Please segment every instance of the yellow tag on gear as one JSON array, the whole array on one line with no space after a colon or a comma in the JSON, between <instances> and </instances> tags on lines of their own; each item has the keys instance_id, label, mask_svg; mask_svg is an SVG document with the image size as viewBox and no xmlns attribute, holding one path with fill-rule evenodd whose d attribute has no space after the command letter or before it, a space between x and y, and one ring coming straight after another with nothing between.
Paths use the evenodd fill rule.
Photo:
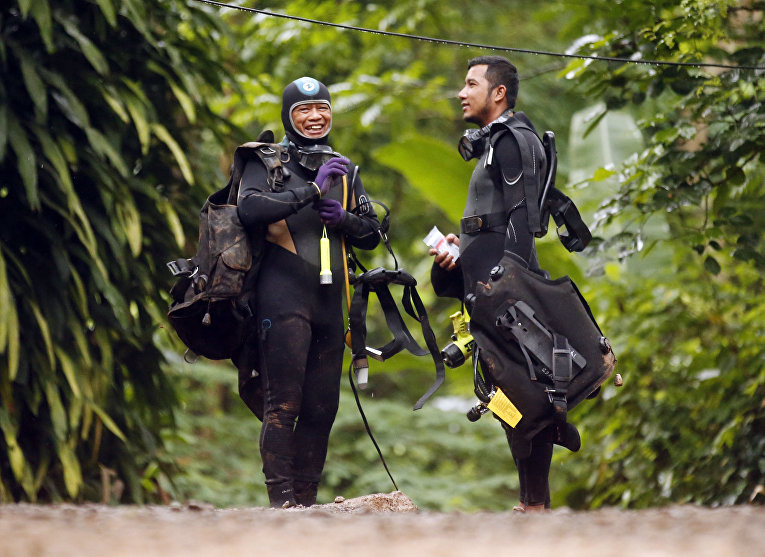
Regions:
<instances>
[{"instance_id":1,"label":"yellow tag on gear","mask_svg":"<svg viewBox=\"0 0 765 557\"><path fill-rule=\"evenodd\" d=\"M515 427L522 418L522 414L502 391L498 387L495 394L491 399L487 406L489 410L490 410L506 423L512 427Z\"/></svg>"}]
</instances>

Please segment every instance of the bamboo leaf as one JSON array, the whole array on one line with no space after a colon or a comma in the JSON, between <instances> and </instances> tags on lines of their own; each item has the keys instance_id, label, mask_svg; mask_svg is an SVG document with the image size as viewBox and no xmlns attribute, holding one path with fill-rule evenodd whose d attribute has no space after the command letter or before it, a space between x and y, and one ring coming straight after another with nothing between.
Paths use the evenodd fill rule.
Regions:
<instances>
[{"instance_id":1,"label":"bamboo leaf","mask_svg":"<svg viewBox=\"0 0 765 557\"><path fill-rule=\"evenodd\" d=\"M14 53L18 56L24 84L34 105L36 114L38 121L44 121L47 116L47 92L43 81L35 68L35 64L29 55L22 48L14 48Z\"/></svg>"},{"instance_id":2,"label":"bamboo leaf","mask_svg":"<svg viewBox=\"0 0 765 557\"><path fill-rule=\"evenodd\" d=\"M0 406L0 427L4 436L6 447L6 454L15 478L18 480L28 497L33 501L37 498L34 489L34 484L33 475L30 467L17 440L17 428L12 421L11 417L5 408Z\"/></svg>"},{"instance_id":3,"label":"bamboo leaf","mask_svg":"<svg viewBox=\"0 0 765 557\"><path fill-rule=\"evenodd\" d=\"M18 170L24 184L26 193L27 201L31 209L36 211L40 209L40 202L37 184L38 177L34 152L24 130L15 118L9 114L9 118L8 125L10 144L16 154Z\"/></svg>"},{"instance_id":4,"label":"bamboo leaf","mask_svg":"<svg viewBox=\"0 0 765 557\"><path fill-rule=\"evenodd\" d=\"M79 385L77 370L74 363L71 358L61 346L55 348L55 353L61 366L61 368L72 392L76 399L81 399L82 397L81 391Z\"/></svg>"},{"instance_id":5,"label":"bamboo leaf","mask_svg":"<svg viewBox=\"0 0 765 557\"><path fill-rule=\"evenodd\" d=\"M173 81L168 81L170 87L180 104L190 123L195 123L196 119L196 112L194 103L190 96L184 91Z\"/></svg>"},{"instance_id":6,"label":"bamboo leaf","mask_svg":"<svg viewBox=\"0 0 765 557\"><path fill-rule=\"evenodd\" d=\"M165 127L157 123L152 123L151 128L155 135L166 144L174 156L184 177L188 183L193 185L194 181L194 177L189 163L180 146L170 134Z\"/></svg>"},{"instance_id":7,"label":"bamboo leaf","mask_svg":"<svg viewBox=\"0 0 765 557\"><path fill-rule=\"evenodd\" d=\"M49 2L39 0L37 1L33 1L31 7L31 13L37 24L40 31L40 35L45 45L47 52L51 54L54 50L54 47L52 37L52 22Z\"/></svg>"},{"instance_id":8,"label":"bamboo leaf","mask_svg":"<svg viewBox=\"0 0 765 557\"><path fill-rule=\"evenodd\" d=\"M34 316L41 334L45 348L45 352L48 359L48 365L51 370L55 369L54 349L48 324L45 318L42 314L37 304L32 300L26 300Z\"/></svg>"},{"instance_id":9,"label":"bamboo leaf","mask_svg":"<svg viewBox=\"0 0 765 557\"><path fill-rule=\"evenodd\" d=\"M67 193L67 198L76 197L67 162L60 148L50 137L44 129L40 128L35 130L36 135L42 146L43 152L57 173L57 177Z\"/></svg>"},{"instance_id":10,"label":"bamboo leaf","mask_svg":"<svg viewBox=\"0 0 765 557\"><path fill-rule=\"evenodd\" d=\"M131 203L123 203L117 203L116 210L117 217L123 228L133 257L137 257L141 253L142 243L142 232L140 216L135 206Z\"/></svg>"},{"instance_id":11,"label":"bamboo leaf","mask_svg":"<svg viewBox=\"0 0 765 557\"><path fill-rule=\"evenodd\" d=\"M26 18L29 13L31 7L33 2L33 0L18 0L19 7L23 18Z\"/></svg>"},{"instance_id":12,"label":"bamboo leaf","mask_svg":"<svg viewBox=\"0 0 765 557\"><path fill-rule=\"evenodd\" d=\"M77 42L83 54L96 71L101 75L105 75L109 73L109 67L108 63L98 48L91 42L89 38L84 35L69 18L59 16L58 20L62 25L67 33Z\"/></svg>"},{"instance_id":13,"label":"bamboo leaf","mask_svg":"<svg viewBox=\"0 0 765 557\"><path fill-rule=\"evenodd\" d=\"M0 107L0 161L5 158L6 148L8 140L8 125L7 106L4 102Z\"/></svg>"},{"instance_id":14,"label":"bamboo leaf","mask_svg":"<svg viewBox=\"0 0 765 557\"><path fill-rule=\"evenodd\" d=\"M79 231L78 236L90 253L97 253L97 242L88 218L82 206L79 198L74 188L69 171L69 167L62 151L58 146L43 129L36 130L38 139L43 147L43 151L56 171L56 177L64 190L67 200L67 207L76 218L80 225L75 227Z\"/></svg>"},{"instance_id":15,"label":"bamboo leaf","mask_svg":"<svg viewBox=\"0 0 765 557\"><path fill-rule=\"evenodd\" d=\"M70 497L74 498L78 495L83 483L81 467L74 451L67 443L57 443L56 447L58 456L62 466L65 486Z\"/></svg>"},{"instance_id":16,"label":"bamboo leaf","mask_svg":"<svg viewBox=\"0 0 765 557\"><path fill-rule=\"evenodd\" d=\"M125 102L136 129L141 146L141 151L144 155L148 153L150 142L150 128L145 115L145 110L142 104L137 98L133 97L129 94L126 94L122 97Z\"/></svg>"},{"instance_id":17,"label":"bamboo leaf","mask_svg":"<svg viewBox=\"0 0 765 557\"><path fill-rule=\"evenodd\" d=\"M98 405L91 401L90 400L89 406L98 416L106 427L116 436L121 440L127 444L127 440L124 434L116 424L102 408Z\"/></svg>"},{"instance_id":18,"label":"bamboo leaf","mask_svg":"<svg viewBox=\"0 0 765 557\"><path fill-rule=\"evenodd\" d=\"M180 218L170 202L165 199L157 201L158 210L164 215L171 230L176 243L181 249L185 248L185 244L186 238Z\"/></svg>"},{"instance_id":19,"label":"bamboo leaf","mask_svg":"<svg viewBox=\"0 0 765 557\"><path fill-rule=\"evenodd\" d=\"M80 128L84 129L90 126L90 120L87 110L78 97L67 84L66 80L61 75L57 73L41 67L39 70L44 80L56 90L50 92L51 96L67 117Z\"/></svg>"},{"instance_id":20,"label":"bamboo leaf","mask_svg":"<svg viewBox=\"0 0 765 557\"><path fill-rule=\"evenodd\" d=\"M194 102L189 94L180 87L167 71L158 64L152 61L148 64L148 68L164 77L180 104L190 123L194 123L196 120L196 111Z\"/></svg>"},{"instance_id":21,"label":"bamboo leaf","mask_svg":"<svg viewBox=\"0 0 765 557\"><path fill-rule=\"evenodd\" d=\"M134 0L123 0L123 4L127 11L130 21L149 44L156 46L156 42L152 34L146 24L146 14L144 12L143 6L141 3Z\"/></svg>"},{"instance_id":22,"label":"bamboo leaf","mask_svg":"<svg viewBox=\"0 0 765 557\"><path fill-rule=\"evenodd\" d=\"M129 123L130 118L122 102L114 93L113 88L109 87L110 88L102 88L101 92L105 100L116 114L117 114L124 123Z\"/></svg>"},{"instance_id":23,"label":"bamboo leaf","mask_svg":"<svg viewBox=\"0 0 765 557\"><path fill-rule=\"evenodd\" d=\"M116 14L114 6L110 0L96 0L96 2L99 6L104 16L107 21L112 27L116 27L117 22L116 18Z\"/></svg>"},{"instance_id":24,"label":"bamboo leaf","mask_svg":"<svg viewBox=\"0 0 765 557\"><path fill-rule=\"evenodd\" d=\"M6 261L1 248L0 251L0 306L3 310L0 314L0 353L7 352L8 361L8 377L10 381L15 380L18 372L20 343L19 338L20 333L17 310L13 293L8 280Z\"/></svg>"},{"instance_id":25,"label":"bamboo leaf","mask_svg":"<svg viewBox=\"0 0 765 557\"><path fill-rule=\"evenodd\" d=\"M50 412L51 423L53 427L53 432L57 443L63 443L66 439L68 428L67 417L54 377L50 376L46 376L44 381L43 388L45 396Z\"/></svg>"},{"instance_id":26,"label":"bamboo leaf","mask_svg":"<svg viewBox=\"0 0 765 557\"><path fill-rule=\"evenodd\" d=\"M124 161L117 150L102 133L94 128L89 127L84 129L93 150L110 162L115 169L119 172L121 176L127 176L129 173Z\"/></svg>"}]
</instances>

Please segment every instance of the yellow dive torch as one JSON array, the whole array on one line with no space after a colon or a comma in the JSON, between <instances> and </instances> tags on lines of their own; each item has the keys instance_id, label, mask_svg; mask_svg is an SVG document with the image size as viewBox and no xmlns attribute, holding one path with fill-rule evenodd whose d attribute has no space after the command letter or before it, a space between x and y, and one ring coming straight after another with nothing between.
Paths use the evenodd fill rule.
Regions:
<instances>
[{"instance_id":1,"label":"yellow dive torch","mask_svg":"<svg viewBox=\"0 0 765 557\"><path fill-rule=\"evenodd\" d=\"M330 242L327 233L326 225L325 227L324 225L322 238L320 240L320 263L321 267L320 272L320 284L325 285L332 284L333 281L330 263Z\"/></svg>"}]
</instances>

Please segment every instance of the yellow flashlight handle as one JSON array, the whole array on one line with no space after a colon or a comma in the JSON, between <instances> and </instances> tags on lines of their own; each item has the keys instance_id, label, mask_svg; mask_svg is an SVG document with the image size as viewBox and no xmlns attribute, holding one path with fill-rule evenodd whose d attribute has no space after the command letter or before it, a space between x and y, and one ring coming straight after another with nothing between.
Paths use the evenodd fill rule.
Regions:
<instances>
[{"instance_id":1,"label":"yellow flashlight handle","mask_svg":"<svg viewBox=\"0 0 765 557\"><path fill-rule=\"evenodd\" d=\"M330 242L327 234L326 227L324 227L322 238L320 240L320 263L321 267L320 274L320 284L332 284L332 274L330 264Z\"/></svg>"}]
</instances>

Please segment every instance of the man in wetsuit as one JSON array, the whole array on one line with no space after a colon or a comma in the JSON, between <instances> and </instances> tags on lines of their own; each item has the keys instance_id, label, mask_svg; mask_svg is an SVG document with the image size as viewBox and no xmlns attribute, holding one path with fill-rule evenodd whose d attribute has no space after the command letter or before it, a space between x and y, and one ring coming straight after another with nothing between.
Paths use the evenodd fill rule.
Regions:
<instances>
[{"instance_id":1,"label":"man in wetsuit","mask_svg":"<svg viewBox=\"0 0 765 557\"><path fill-rule=\"evenodd\" d=\"M539 268L534 240L534 219L540 220L534 210L538 205L547 163L543 146L530 121L523 112L514 112L519 82L516 69L507 59L496 56L482 56L469 61L465 85L459 93L464 120L478 125L480 129L467 131L461 142L461 153L465 159L478 158L477 164L471 178L459 237L448 233L446 241L458 245L460 256L456 263L448 252L429 251L435 257L431 275L433 286L438 296L449 296L464 300L467 295L474 293L477 281L488 282L490 271L507 251L528 268L544 274ZM542 511L550 507L550 499L548 478L554 440L560 442L561 435L551 430L544 430L532 439L530 451L526 451L520 458L514 453L520 484L520 504L514 509L523 512ZM518 142L505 124L522 124L517 130L523 135L530 152L529 176L524 176L524 166ZM577 449L578 435L574 430L566 442L572 450ZM512 427L502 422L512 447Z\"/></svg>"},{"instance_id":2,"label":"man in wetsuit","mask_svg":"<svg viewBox=\"0 0 765 557\"><path fill-rule=\"evenodd\" d=\"M259 158L247 162L241 182L238 209L240 219L248 230L267 236L254 293L255 330L250 339L258 347L257 375L251 372L252 364L240 361L240 395L262 421L260 447L269 500L272 507L314 504L326 456L330 431L337 413L344 343L344 327L342 311L342 291L345 280L341 239L360 249L373 249L379 241L377 217L371 209L356 167L346 158L334 153L327 143L332 121L331 97L324 84L310 77L303 77L289 84L283 92L282 120L286 135L282 144L288 148L289 160L284 163L284 188L269 188L267 168ZM332 284L320 282L320 243L325 227L330 241ZM343 200L342 176L347 178L347 199Z\"/></svg>"}]
</instances>

